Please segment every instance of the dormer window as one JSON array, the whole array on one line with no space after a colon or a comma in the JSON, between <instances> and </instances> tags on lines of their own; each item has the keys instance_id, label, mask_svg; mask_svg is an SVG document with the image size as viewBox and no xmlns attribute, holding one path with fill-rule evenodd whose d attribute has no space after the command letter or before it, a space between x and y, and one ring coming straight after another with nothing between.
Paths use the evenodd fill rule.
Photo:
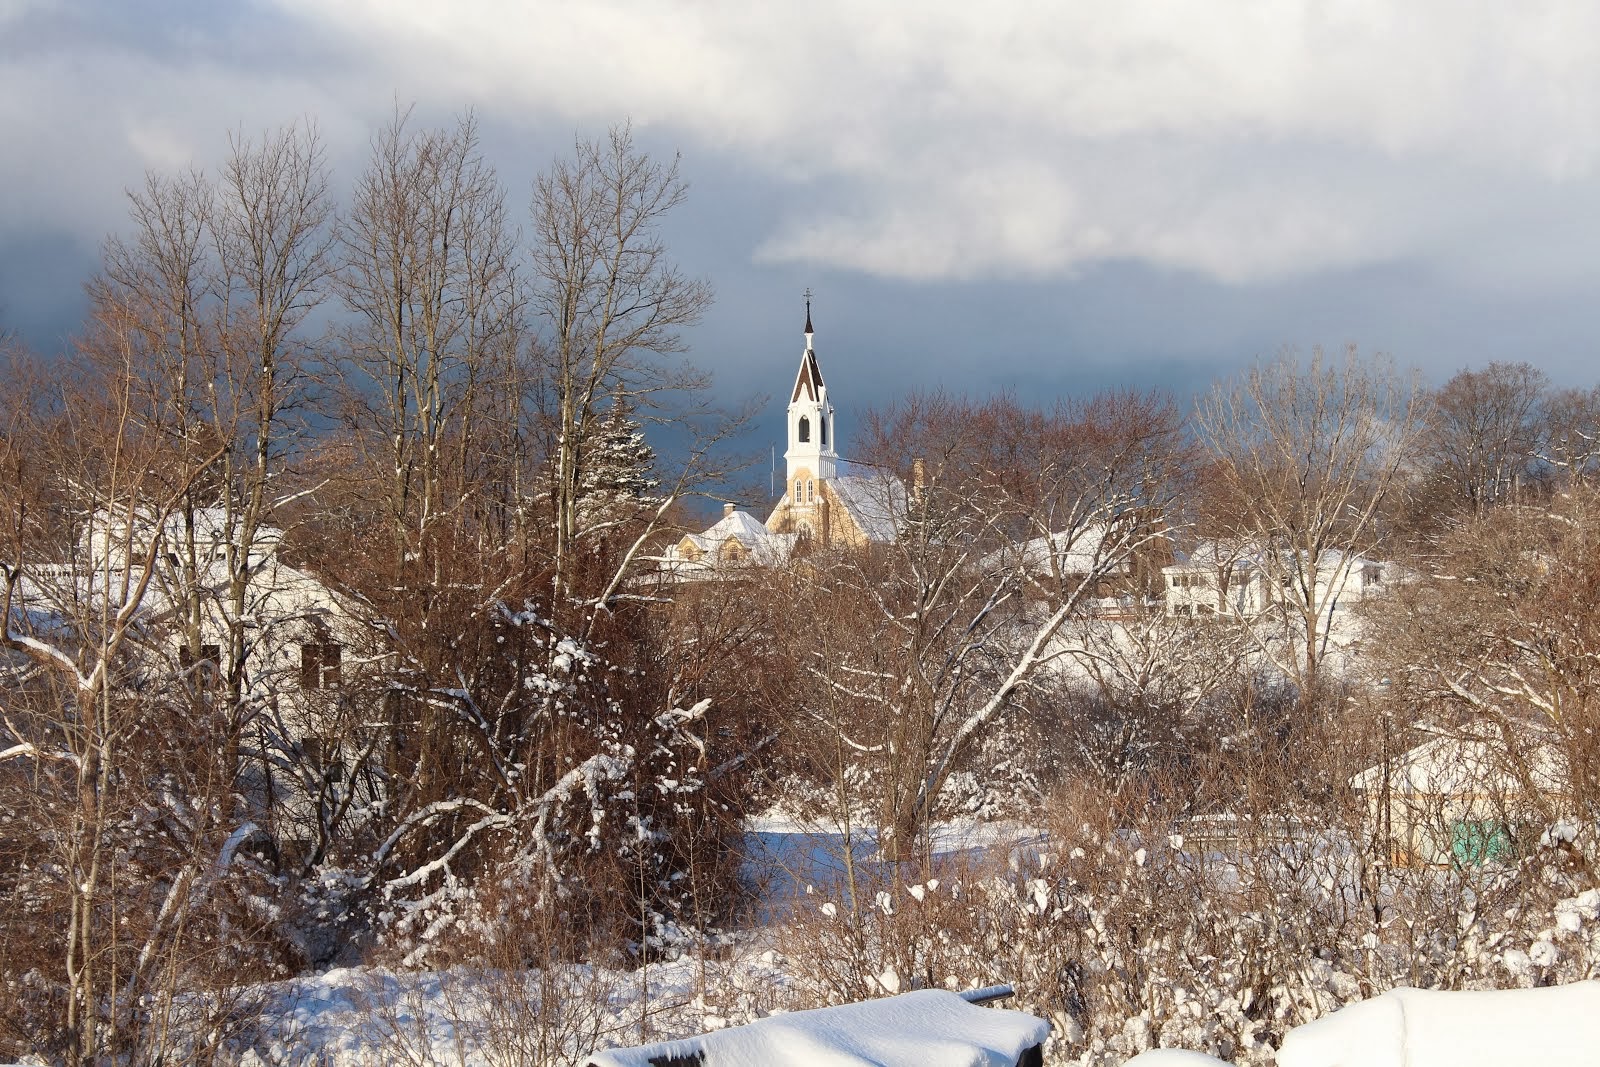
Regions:
<instances>
[{"instance_id":1,"label":"dormer window","mask_svg":"<svg viewBox=\"0 0 1600 1067\"><path fill-rule=\"evenodd\" d=\"M301 690L329 690L339 688L341 679L342 646L337 643L327 642L312 642L301 645L300 686Z\"/></svg>"},{"instance_id":2,"label":"dormer window","mask_svg":"<svg viewBox=\"0 0 1600 1067\"><path fill-rule=\"evenodd\" d=\"M801 416L798 423L798 441L803 443L810 442L810 425L809 418L805 416Z\"/></svg>"}]
</instances>

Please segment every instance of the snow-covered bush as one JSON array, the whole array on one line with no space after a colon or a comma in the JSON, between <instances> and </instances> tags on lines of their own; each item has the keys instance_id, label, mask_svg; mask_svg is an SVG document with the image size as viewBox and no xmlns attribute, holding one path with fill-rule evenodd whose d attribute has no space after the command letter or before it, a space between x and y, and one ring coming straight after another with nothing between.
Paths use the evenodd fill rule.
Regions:
<instances>
[{"instance_id":1,"label":"snow-covered bush","mask_svg":"<svg viewBox=\"0 0 1600 1067\"><path fill-rule=\"evenodd\" d=\"M725 820L707 812L702 719L708 700L687 707L654 703L667 695L646 673L615 662L531 607L496 605L455 638L456 685L413 688L406 700L417 709L415 735L404 739L417 777L397 790L391 828L374 853L371 879L379 941L405 966L471 958L474 952L523 942L531 960L620 950L638 957L668 949L680 925L696 925L690 911L706 887L697 880L727 860L714 846ZM608 633L610 654L631 651L625 630Z\"/></svg>"},{"instance_id":2,"label":"snow-covered bush","mask_svg":"<svg viewBox=\"0 0 1600 1067\"><path fill-rule=\"evenodd\" d=\"M800 899L780 942L799 993L811 1003L836 1003L926 986L965 988L1007 981L1018 987L1018 1006L1051 1019L1055 1030L1047 1057L1051 1063L1116 1064L1148 1048L1189 1048L1241 1064L1270 1064L1285 1032L1345 1005L1399 986L1488 988L1559 983L1600 975L1600 895L1556 847L1538 848L1506 864L1459 868L1392 868L1363 885L1354 842L1332 827L1287 820L1238 829L1227 844L1185 839L1183 823L1151 802L1134 808L1087 787L1057 803L1045 843L977 861L936 863L932 868L861 864L851 894L846 887Z\"/></svg>"}]
</instances>

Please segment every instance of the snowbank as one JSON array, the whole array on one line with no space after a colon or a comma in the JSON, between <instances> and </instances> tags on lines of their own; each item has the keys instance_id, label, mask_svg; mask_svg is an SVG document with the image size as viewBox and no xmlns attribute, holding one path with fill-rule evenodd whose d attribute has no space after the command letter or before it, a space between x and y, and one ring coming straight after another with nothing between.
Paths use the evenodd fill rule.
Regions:
<instances>
[{"instance_id":1,"label":"snowbank","mask_svg":"<svg viewBox=\"0 0 1600 1067\"><path fill-rule=\"evenodd\" d=\"M1153 1049L1140 1054L1125 1062L1124 1067L1233 1067L1226 1062L1203 1053L1173 1049Z\"/></svg>"},{"instance_id":2,"label":"snowbank","mask_svg":"<svg viewBox=\"0 0 1600 1067\"><path fill-rule=\"evenodd\" d=\"M1324 1018L1294 1029L1286 1036L1278 1058L1279 1067L1588 1067L1600 1061L1600 981L1584 981L1565 986L1497 991L1437 991L1398 988L1376 998L1348 1006Z\"/></svg>"},{"instance_id":3,"label":"snowbank","mask_svg":"<svg viewBox=\"0 0 1600 1067\"><path fill-rule=\"evenodd\" d=\"M704 1056L705 1067L787 1067L869 1067L876 1064L913 1064L917 1067L1012 1067L1024 1051L1043 1042L1050 1031L1047 1022L1022 1012L974 1006L955 993L939 990L921 990L875 1001L784 1014L688 1040L594 1054L589 1062L597 1067L647 1067L652 1058Z\"/></svg>"}]
</instances>

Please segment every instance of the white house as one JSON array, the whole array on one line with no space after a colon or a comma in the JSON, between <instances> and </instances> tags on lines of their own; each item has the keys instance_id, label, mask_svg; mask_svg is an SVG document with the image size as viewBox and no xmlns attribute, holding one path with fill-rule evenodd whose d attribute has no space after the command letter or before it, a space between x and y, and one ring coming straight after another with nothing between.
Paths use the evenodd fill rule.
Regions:
<instances>
[{"instance_id":1,"label":"white house","mask_svg":"<svg viewBox=\"0 0 1600 1067\"><path fill-rule=\"evenodd\" d=\"M185 685L194 699L211 700L238 685L241 751L246 755L246 791L260 794L260 816L277 822L283 841L316 841L317 823L359 787L376 799L376 777L360 773L382 758L378 686L363 686L384 664L383 631L365 604L281 559L282 530L263 526L252 539L245 559L237 522L224 508L203 508L158 518L147 514L118 515L102 510L89 516L75 558L30 570L29 581L20 584L8 624L14 630L69 648L91 639L103 610L128 603L148 564L149 583L137 605L134 638L126 645L130 668L143 677L165 680L157 691L176 697Z\"/></svg>"},{"instance_id":2,"label":"white house","mask_svg":"<svg viewBox=\"0 0 1600 1067\"><path fill-rule=\"evenodd\" d=\"M1338 621L1338 615L1385 588L1397 575L1394 565L1331 549L1320 553L1313 569L1301 553L1253 544L1233 545L1208 539L1162 570L1166 614L1178 616L1224 615L1251 620L1288 599L1305 602L1299 583L1314 582L1312 602L1324 606L1332 621Z\"/></svg>"}]
</instances>

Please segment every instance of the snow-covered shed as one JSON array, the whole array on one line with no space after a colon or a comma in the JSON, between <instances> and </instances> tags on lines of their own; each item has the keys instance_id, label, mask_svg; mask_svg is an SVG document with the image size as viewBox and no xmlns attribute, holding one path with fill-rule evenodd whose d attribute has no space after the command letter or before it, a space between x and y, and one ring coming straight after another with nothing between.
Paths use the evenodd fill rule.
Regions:
<instances>
[{"instance_id":1,"label":"snow-covered shed","mask_svg":"<svg viewBox=\"0 0 1600 1067\"><path fill-rule=\"evenodd\" d=\"M1559 812L1566 765L1555 747L1531 730L1519 731L1524 737L1512 746L1491 726L1481 724L1456 731L1429 731L1434 736L1354 775L1349 785L1365 799L1366 816L1374 833L1389 843L1392 861L1400 865L1471 865L1507 857L1544 831L1545 813Z\"/></svg>"}]
</instances>

